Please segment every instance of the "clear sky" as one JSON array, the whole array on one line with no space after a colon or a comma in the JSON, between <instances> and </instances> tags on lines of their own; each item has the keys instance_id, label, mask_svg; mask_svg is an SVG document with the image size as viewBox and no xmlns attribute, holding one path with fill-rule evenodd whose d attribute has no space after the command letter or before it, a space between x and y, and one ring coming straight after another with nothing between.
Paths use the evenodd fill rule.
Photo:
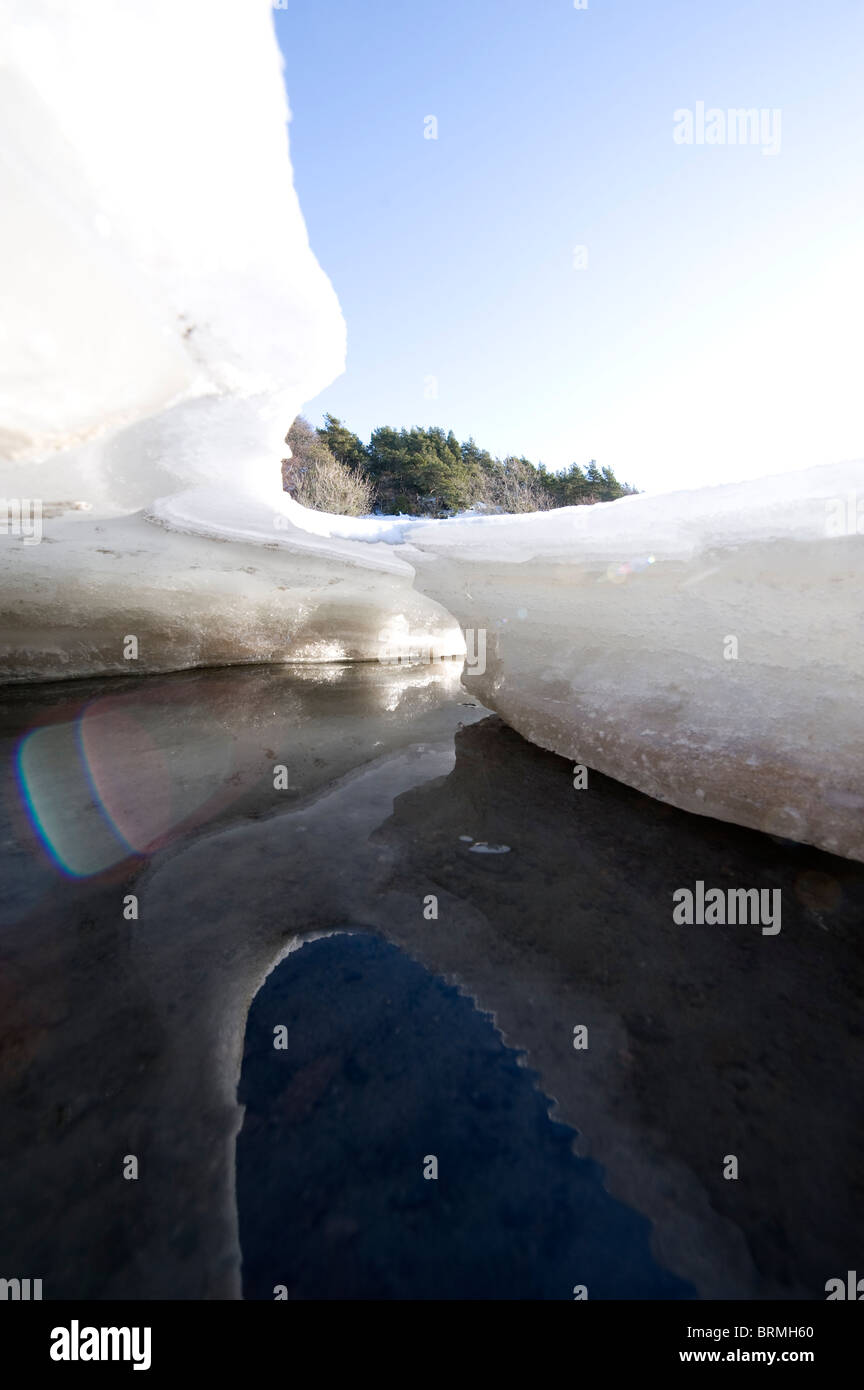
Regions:
<instances>
[{"instance_id":1,"label":"clear sky","mask_svg":"<svg viewBox=\"0 0 864 1390\"><path fill-rule=\"evenodd\" d=\"M348 371L305 410L315 424L328 409L366 439L375 425L441 424L499 454L520 453L555 468L592 459L648 490L719 482L864 455L864 3L851 0L590 0L584 11L563 0L291 0L273 16L285 58L295 179L314 251L336 287L348 325ZM741 107L766 113L754 143L730 143L726 112ZM676 142L674 112L721 111L690 144ZM429 115L438 119L437 139L423 138Z\"/></svg>"}]
</instances>

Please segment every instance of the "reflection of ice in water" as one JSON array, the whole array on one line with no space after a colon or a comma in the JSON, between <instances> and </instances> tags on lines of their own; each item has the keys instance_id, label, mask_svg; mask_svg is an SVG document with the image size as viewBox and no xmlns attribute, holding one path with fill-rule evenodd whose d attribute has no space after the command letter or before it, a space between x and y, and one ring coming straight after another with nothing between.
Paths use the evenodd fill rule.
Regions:
<instances>
[{"instance_id":1,"label":"reflection of ice in water","mask_svg":"<svg viewBox=\"0 0 864 1390\"><path fill-rule=\"evenodd\" d=\"M186 679L135 679L132 690L103 685L82 710L80 694L70 696L66 717L57 718L57 703L47 702L54 719L31 729L16 743L15 758L19 795L38 842L62 873L78 878L100 873L134 854L148 854L204 824L249 793L272 804L274 765L286 764L291 795L299 795L328 779L394 745L419 735L449 733L465 719L458 705L460 661L430 667L384 669L375 663L261 668L232 668ZM42 706L37 696L32 701L32 725L38 722ZM35 869L32 840L26 846L25 860Z\"/></svg>"},{"instance_id":2,"label":"reflection of ice in water","mask_svg":"<svg viewBox=\"0 0 864 1390\"><path fill-rule=\"evenodd\" d=\"M332 641L320 640L306 645L302 650L302 654L295 656L297 661L316 663L334 663L346 660L346 651L343 643Z\"/></svg>"},{"instance_id":3,"label":"reflection of ice in water","mask_svg":"<svg viewBox=\"0 0 864 1390\"><path fill-rule=\"evenodd\" d=\"M301 664L301 678L320 686L330 686L338 684L350 667L346 664L315 665L308 672L304 671Z\"/></svg>"},{"instance_id":4,"label":"reflection of ice in water","mask_svg":"<svg viewBox=\"0 0 864 1390\"><path fill-rule=\"evenodd\" d=\"M453 695L459 692L462 667L461 661L448 661L427 665L399 668L403 675L390 684L384 708L393 713L405 699L418 690L439 685L441 690Z\"/></svg>"}]
</instances>

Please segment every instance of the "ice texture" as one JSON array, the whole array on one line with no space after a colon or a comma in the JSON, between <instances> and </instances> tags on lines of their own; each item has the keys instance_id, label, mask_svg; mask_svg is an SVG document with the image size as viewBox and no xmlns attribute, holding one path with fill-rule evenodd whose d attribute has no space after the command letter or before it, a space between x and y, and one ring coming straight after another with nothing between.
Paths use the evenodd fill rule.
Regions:
<instances>
[{"instance_id":1,"label":"ice texture","mask_svg":"<svg viewBox=\"0 0 864 1390\"><path fill-rule=\"evenodd\" d=\"M305 511L281 491L279 462L290 420L344 367L344 326L334 291L312 255L292 182L281 71L268 0L87 0L7 0L0 18L0 105L4 124L0 269L5 309L0 338L0 496L44 502L42 543L0 534L0 634L6 679L29 680L248 662L370 660L400 651L433 659L465 653L461 628L485 632L485 662L466 666L466 687L528 739L676 806L864 859L864 715L861 702L864 532L864 470L860 464L829 465L751 482L518 517L348 519ZM50 504L85 502L86 513Z\"/></svg>"},{"instance_id":2,"label":"ice texture","mask_svg":"<svg viewBox=\"0 0 864 1390\"><path fill-rule=\"evenodd\" d=\"M473 694L531 741L685 810L731 821L861 860L864 852L864 465L851 462L729 485L523 516L446 522L414 529L400 553L410 552L418 587L441 603L464 625L486 630L486 667L464 677Z\"/></svg>"},{"instance_id":3,"label":"ice texture","mask_svg":"<svg viewBox=\"0 0 864 1390\"><path fill-rule=\"evenodd\" d=\"M0 108L2 112L0 262L4 312L0 335L0 498L42 502L45 533L37 546L0 533L3 592L0 621L5 677L30 680L250 661L375 659L384 628L437 655L460 655L465 647L453 619L411 588L412 569L397 558L353 542L325 547L292 524L280 472L286 430L304 404L344 368L345 329L336 294L311 252L292 180L281 64L268 0L87 0L8 0L0 16ZM123 656L127 634L139 641L138 658ZM60 501L86 503L86 515L56 507Z\"/></svg>"},{"instance_id":4,"label":"ice texture","mask_svg":"<svg viewBox=\"0 0 864 1390\"><path fill-rule=\"evenodd\" d=\"M100 675L144 675L197 667L263 662L390 661L390 652L414 651L434 661L463 656L465 647L458 624L444 608L412 588L412 570L395 559L386 564L355 563L350 542L341 550L292 549L288 542L270 547L180 534L149 522L142 512L100 521L74 514L46 522L42 544L26 549L0 545L0 559L18 563L4 572L0 603L0 662L5 680L30 681ZM127 637L136 638L133 656Z\"/></svg>"}]
</instances>

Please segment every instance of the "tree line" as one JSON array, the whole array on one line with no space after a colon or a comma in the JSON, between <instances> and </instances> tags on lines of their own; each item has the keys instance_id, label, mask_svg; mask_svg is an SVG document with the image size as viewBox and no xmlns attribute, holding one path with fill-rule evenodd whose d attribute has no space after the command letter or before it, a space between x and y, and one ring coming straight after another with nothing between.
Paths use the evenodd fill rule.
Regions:
<instances>
[{"instance_id":1,"label":"tree line","mask_svg":"<svg viewBox=\"0 0 864 1390\"><path fill-rule=\"evenodd\" d=\"M608 501L638 491L631 484L618 481L610 468L600 468L592 459L584 469L575 463L557 473L522 456L495 457L471 440L459 443L453 432L437 427L394 428L386 425L374 430L367 444L329 412L322 427L314 428L304 417L297 417L286 437L293 457L283 462L283 486L300 501L317 509L358 514L375 510L388 514L444 515L474 507L500 512L523 512Z\"/></svg>"}]
</instances>

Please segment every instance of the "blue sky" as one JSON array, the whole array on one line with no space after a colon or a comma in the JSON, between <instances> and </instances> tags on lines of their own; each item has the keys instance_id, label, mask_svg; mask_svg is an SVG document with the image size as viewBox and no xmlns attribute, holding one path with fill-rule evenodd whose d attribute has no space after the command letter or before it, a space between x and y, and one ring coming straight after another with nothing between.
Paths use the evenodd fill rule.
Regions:
<instances>
[{"instance_id":1,"label":"blue sky","mask_svg":"<svg viewBox=\"0 0 864 1390\"><path fill-rule=\"evenodd\" d=\"M864 178L864 7L859 0L620 0L588 0L587 11L563 0L291 0L273 15L285 62L295 180L313 248L337 290L348 325L348 371L305 409L316 424L328 409L366 438L375 425L439 424L500 454L521 453L555 468L593 459L651 491L718 482L863 456ZM676 144L673 114L704 107L765 111L776 153L763 153L763 143ZM424 139L425 117L437 117L438 139Z\"/></svg>"}]
</instances>

